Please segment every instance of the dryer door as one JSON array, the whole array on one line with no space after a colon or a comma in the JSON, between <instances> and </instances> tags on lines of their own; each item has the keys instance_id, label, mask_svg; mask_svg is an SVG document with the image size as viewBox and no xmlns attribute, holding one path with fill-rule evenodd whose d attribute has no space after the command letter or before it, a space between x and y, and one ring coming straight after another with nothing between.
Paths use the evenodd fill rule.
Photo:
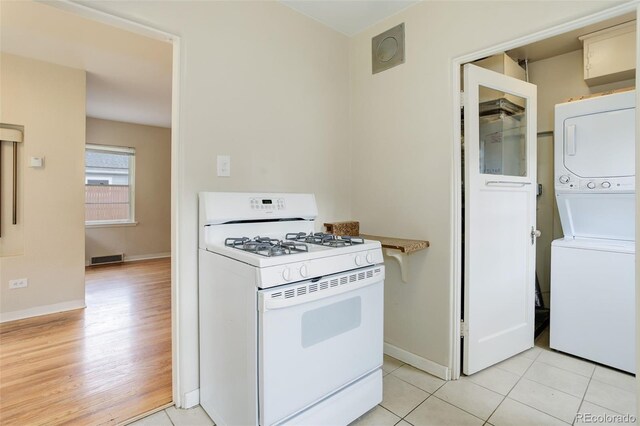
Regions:
<instances>
[{"instance_id":1,"label":"dryer door","mask_svg":"<svg viewBox=\"0 0 640 426\"><path fill-rule=\"evenodd\" d=\"M600 178L634 176L635 172L635 129L634 125L635 113L635 108L617 110L568 118L564 122L564 164L567 169L576 175L585 178Z\"/></svg>"}]
</instances>

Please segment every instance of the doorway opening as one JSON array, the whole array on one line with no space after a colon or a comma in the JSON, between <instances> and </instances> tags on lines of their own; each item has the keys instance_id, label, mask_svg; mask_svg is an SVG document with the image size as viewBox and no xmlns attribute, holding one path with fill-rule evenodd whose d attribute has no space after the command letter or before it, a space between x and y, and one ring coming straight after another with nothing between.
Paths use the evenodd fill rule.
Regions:
<instances>
[{"instance_id":1,"label":"doorway opening","mask_svg":"<svg viewBox=\"0 0 640 426\"><path fill-rule=\"evenodd\" d=\"M534 243L535 273L531 275L531 301L538 297L540 306L546 308L538 310L538 331L542 333L538 342L548 347L548 329L544 317L550 306L550 276L551 242L563 236L562 228L558 213L554 188L554 105L570 100L635 87L634 73L617 73L606 71L611 75L600 78L587 78L583 62L584 48L580 37L611 31L624 26L636 27L636 7L632 5L623 5L562 26L457 59L453 61L454 82L460 82L460 90L463 85L463 65L472 64L537 85L537 108L538 116L534 136L537 147L534 156L537 180L531 184L535 185L534 221L531 238ZM464 336L470 324L464 324L468 318L464 308L465 298L469 276L465 268L472 253L466 250L465 243L468 239L469 224L464 222L468 214L464 209L469 207L469 200L465 199L469 182L465 182L465 167L469 166L462 129L465 124L467 104L462 118L460 111L461 99L456 88L456 95L454 99L455 139L460 145L454 144L454 180L455 184L454 213L456 217L454 233L454 272L453 295L455 316L453 324L452 379L458 379L463 369L464 353ZM507 111L513 102L504 101L505 96L496 96L494 100L503 99L502 104L497 106L505 116L514 117L515 110ZM504 176L515 175L502 170L488 171L487 175L496 175L496 181L505 181ZM479 158L485 167L492 166L490 158ZM493 294L487 299L505 297L504 294ZM498 255L494 260L497 266L501 261ZM620 46L608 46L613 50ZM491 156L491 151L484 154Z\"/></svg>"},{"instance_id":2,"label":"doorway opening","mask_svg":"<svg viewBox=\"0 0 640 426\"><path fill-rule=\"evenodd\" d=\"M76 232L56 241L56 251L74 250L69 264L56 264L57 273L68 271L68 281L78 281L73 293L82 288L84 299L78 294L73 304L57 304L54 311L34 310L3 328L3 350L14 342L21 356L38 357L52 361L45 371L21 357L22 390L2 387L12 398L2 398L2 418L27 423L70 422L93 423L121 422L179 401L177 396L175 304L177 288L172 243L175 239L174 213L176 200L177 150L177 77L178 39L168 34L92 10L84 6L65 3L14 2L3 6L3 65L34 78L23 86L23 99L29 99L31 89L63 95L50 100L53 107L73 111L73 125L81 130L81 136L67 134L68 144L42 144L38 153L32 143L28 155L46 154L34 168L48 178L58 174L68 178L48 183L52 197L69 193L79 195L59 211L41 211L46 215L73 215L78 232L83 221L84 234ZM24 125L29 144L36 138L46 142L46 134L37 134L35 125ZM42 103L32 103L33 121L48 114ZM78 279L78 266L87 268L85 280ZM52 80L51 75L73 75L69 80ZM51 280L63 293L65 280ZM53 382L60 391L51 399L50 390ZM45 343L29 348L24 342ZM36 226L32 210L31 223L23 226ZM64 134L66 129L61 126L56 132ZM25 403L33 408L25 413ZM33 267L45 268L44 262Z\"/></svg>"}]
</instances>

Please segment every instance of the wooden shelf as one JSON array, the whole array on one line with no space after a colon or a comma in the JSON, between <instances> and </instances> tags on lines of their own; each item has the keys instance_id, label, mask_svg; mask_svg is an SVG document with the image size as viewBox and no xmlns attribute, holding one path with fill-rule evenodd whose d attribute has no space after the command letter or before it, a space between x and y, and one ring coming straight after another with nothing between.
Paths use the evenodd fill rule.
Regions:
<instances>
[{"instance_id":1,"label":"wooden shelf","mask_svg":"<svg viewBox=\"0 0 640 426\"><path fill-rule=\"evenodd\" d=\"M400 239L400 238L385 237L372 235L362 234L361 237L366 239L379 241L383 248L394 249L398 250L403 253L409 254L428 248L431 242L424 240Z\"/></svg>"},{"instance_id":2,"label":"wooden shelf","mask_svg":"<svg viewBox=\"0 0 640 426\"><path fill-rule=\"evenodd\" d=\"M423 240L402 239L398 238L386 237L364 234L359 235L365 239L379 241L386 255L397 260L400 266L401 276L403 282L407 283L408 281L409 260L408 255L427 248L430 246L429 241Z\"/></svg>"}]
</instances>

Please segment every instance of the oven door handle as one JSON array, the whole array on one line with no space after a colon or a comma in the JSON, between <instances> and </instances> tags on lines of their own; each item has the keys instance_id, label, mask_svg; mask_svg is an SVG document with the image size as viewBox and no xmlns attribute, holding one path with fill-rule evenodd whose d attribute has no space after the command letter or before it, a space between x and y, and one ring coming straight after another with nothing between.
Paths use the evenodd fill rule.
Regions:
<instances>
[{"instance_id":1,"label":"oven door handle","mask_svg":"<svg viewBox=\"0 0 640 426\"><path fill-rule=\"evenodd\" d=\"M276 291L260 292L258 298L258 309L261 313L270 310L281 309L307 303L357 290L384 281L384 266L380 265L374 269L380 269L370 277L336 286L320 290L319 282L313 282L309 281L299 285ZM308 288L312 285L317 285L318 290L310 292ZM363 272L366 274L367 270L362 271L357 271L349 275L357 275ZM287 294L292 295L287 298Z\"/></svg>"}]
</instances>

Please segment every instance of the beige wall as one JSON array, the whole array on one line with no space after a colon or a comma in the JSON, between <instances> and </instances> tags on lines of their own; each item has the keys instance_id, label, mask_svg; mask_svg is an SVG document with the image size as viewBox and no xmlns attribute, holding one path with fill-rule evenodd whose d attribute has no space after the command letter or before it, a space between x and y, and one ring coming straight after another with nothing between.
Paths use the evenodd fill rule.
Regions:
<instances>
[{"instance_id":1,"label":"beige wall","mask_svg":"<svg viewBox=\"0 0 640 426\"><path fill-rule=\"evenodd\" d=\"M23 125L25 142L20 159L22 185L20 218L23 222L18 232L11 237L20 241L19 255L0 257L0 319L4 321L21 317L80 307L84 306L84 192L83 183L85 123L85 71L64 67L2 53L0 64L0 122ZM35 169L26 167L30 156L45 156L45 168ZM28 288L8 290L8 280L28 277ZM3 203L6 207L10 200L10 193L3 190ZM3 214L3 229L10 227L10 217ZM8 175L4 169L3 178Z\"/></svg>"},{"instance_id":2,"label":"beige wall","mask_svg":"<svg viewBox=\"0 0 640 426\"><path fill-rule=\"evenodd\" d=\"M183 395L197 388L197 262L197 190L315 191L320 209L319 221L350 218L361 220L361 231L430 240L432 247L411 257L411 282L402 285L396 263L388 262L385 331L387 341L415 354L445 366L451 364L451 248L452 135L451 58L509 40L607 7L611 2L426 2L417 4L349 40L276 2L124 2L94 1L83 3L181 36L180 129L178 224L179 309L179 393ZM407 34L407 62L397 68L371 76L371 36L405 21ZM232 178L215 177L215 155L232 154ZM308 167L305 160L323 163L321 168Z\"/></svg>"},{"instance_id":3,"label":"beige wall","mask_svg":"<svg viewBox=\"0 0 640 426\"><path fill-rule=\"evenodd\" d=\"M401 283L398 267L393 261L387 262L387 279L385 285L385 338L386 342L440 365L450 367L453 359L450 329L452 319L451 254L452 210L452 145L453 135L451 62L453 58L496 45L604 8L612 3L602 2L422 2L376 25L353 38L351 42L351 84L353 173L353 218L360 220L362 232L430 240L431 248L411 256L410 283ZM371 74L371 37L401 22L406 22L406 64L375 75Z\"/></svg>"},{"instance_id":4,"label":"beige wall","mask_svg":"<svg viewBox=\"0 0 640 426\"><path fill-rule=\"evenodd\" d=\"M179 235L177 247L179 318L179 365L177 372L181 378L179 393L183 395L198 388L197 287L197 192L202 191L275 191L316 193L319 210L318 222L350 218L349 91L348 38L276 2L91 2L86 3L181 36L180 127L181 149L176 159L179 163L177 224ZM216 177L216 158L218 154L231 154L231 178Z\"/></svg>"},{"instance_id":5,"label":"beige wall","mask_svg":"<svg viewBox=\"0 0 640 426\"><path fill-rule=\"evenodd\" d=\"M598 86L589 87L584 81L583 68L583 50L577 50L565 54L534 62L529 63L529 80L538 87L538 132L554 131L554 106L570 98L635 85L635 80L630 80ZM544 135L538 138L538 182L543 185L543 195L538 198L537 209L537 224L542 233L537 244L537 270L541 288L548 307L549 305L550 277L550 249L552 240L563 236L554 195L554 138L549 135Z\"/></svg>"},{"instance_id":6,"label":"beige wall","mask_svg":"<svg viewBox=\"0 0 640 426\"><path fill-rule=\"evenodd\" d=\"M170 222L171 182L171 129L112 121L93 118L86 118L86 143L104 145L132 147L136 149L135 164L135 214L136 226L88 227L85 233L85 259L88 264L91 257L125 253L125 259L136 259L154 257L170 254L171 248Z\"/></svg>"}]
</instances>

